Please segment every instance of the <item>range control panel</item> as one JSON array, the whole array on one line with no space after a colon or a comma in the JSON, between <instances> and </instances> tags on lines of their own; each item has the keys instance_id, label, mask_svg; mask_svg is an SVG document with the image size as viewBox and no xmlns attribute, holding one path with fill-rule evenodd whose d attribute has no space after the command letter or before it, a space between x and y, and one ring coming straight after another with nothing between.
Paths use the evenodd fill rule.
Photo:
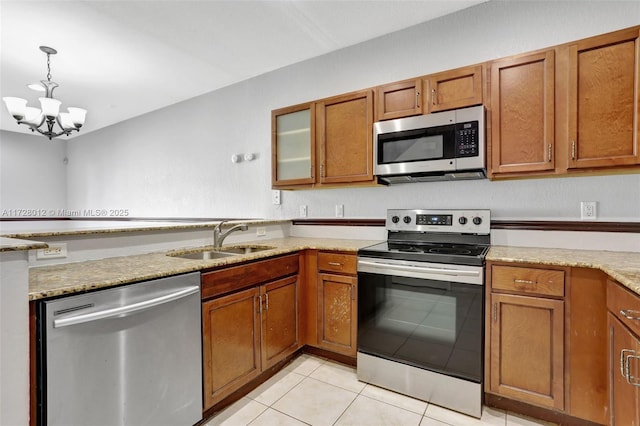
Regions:
<instances>
[{"instance_id":1,"label":"range control panel","mask_svg":"<svg viewBox=\"0 0 640 426\"><path fill-rule=\"evenodd\" d=\"M490 234L490 210L431 210L409 209L391 209L387 211L386 228L391 231L436 232L486 234Z\"/></svg>"}]
</instances>

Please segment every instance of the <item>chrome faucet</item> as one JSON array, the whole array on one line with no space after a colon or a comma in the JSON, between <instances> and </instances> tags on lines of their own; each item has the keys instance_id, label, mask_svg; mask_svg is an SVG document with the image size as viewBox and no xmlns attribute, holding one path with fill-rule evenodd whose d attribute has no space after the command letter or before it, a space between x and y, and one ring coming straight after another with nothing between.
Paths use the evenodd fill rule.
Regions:
<instances>
[{"instance_id":1,"label":"chrome faucet","mask_svg":"<svg viewBox=\"0 0 640 426\"><path fill-rule=\"evenodd\" d=\"M248 225L244 223L236 225L232 227L224 232L221 232L221 226L227 221L222 221L215 226L213 233L213 241L214 249L218 249L221 247L224 240L227 236L233 232L240 230L241 231L248 231Z\"/></svg>"}]
</instances>

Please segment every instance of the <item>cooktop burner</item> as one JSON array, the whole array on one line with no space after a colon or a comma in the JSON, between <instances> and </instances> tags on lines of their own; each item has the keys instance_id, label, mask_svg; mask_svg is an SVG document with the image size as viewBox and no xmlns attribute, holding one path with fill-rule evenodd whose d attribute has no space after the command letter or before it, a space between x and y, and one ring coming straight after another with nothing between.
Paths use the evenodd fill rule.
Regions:
<instances>
[{"instance_id":1,"label":"cooktop burner","mask_svg":"<svg viewBox=\"0 0 640 426\"><path fill-rule=\"evenodd\" d=\"M360 249L358 254L364 256L428 262L436 263L451 264L482 265L484 262L484 258L488 250L488 246L482 245L444 245L440 244L428 245L424 245L402 244L390 242L385 242Z\"/></svg>"},{"instance_id":2,"label":"cooktop burner","mask_svg":"<svg viewBox=\"0 0 640 426\"><path fill-rule=\"evenodd\" d=\"M486 210L388 210L386 225L388 233L388 241L358 250L358 255L373 257L447 264L476 265L482 265L490 244L490 212Z\"/></svg>"}]
</instances>

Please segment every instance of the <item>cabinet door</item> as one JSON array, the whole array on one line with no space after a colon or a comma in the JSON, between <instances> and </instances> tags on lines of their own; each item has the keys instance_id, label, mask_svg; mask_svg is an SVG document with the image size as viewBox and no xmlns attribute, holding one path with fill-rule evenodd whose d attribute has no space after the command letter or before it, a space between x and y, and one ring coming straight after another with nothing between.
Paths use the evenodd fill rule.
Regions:
<instances>
[{"instance_id":1,"label":"cabinet door","mask_svg":"<svg viewBox=\"0 0 640 426\"><path fill-rule=\"evenodd\" d=\"M318 345L328 350L355 357L357 348L356 344L357 328L357 277L328 274L318 274Z\"/></svg>"},{"instance_id":2,"label":"cabinet door","mask_svg":"<svg viewBox=\"0 0 640 426\"><path fill-rule=\"evenodd\" d=\"M569 168L576 168L640 164L638 118L640 107L640 74L638 69L640 60L640 45L638 28L598 37L590 38L569 46L570 62L569 93Z\"/></svg>"},{"instance_id":3,"label":"cabinet door","mask_svg":"<svg viewBox=\"0 0 640 426\"><path fill-rule=\"evenodd\" d=\"M559 300L491 293L491 305L490 342L491 346L490 361L490 389L493 393L541 406L564 410L564 353L563 349L564 327L564 302Z\"/></svg>"},{"instance_id":4,"label":"cabinet door","mask_svg":"<svg viewBox=\"0 0 640 426\"><path fill-rule=\"evenodd\" d=\"M376 89L376 118L378 121L403 117L422 114L422 104L421 93L422 79L414 79L381 86Z\"/></svg>"},{"instance_id":5,"label":"cabinet door","mask_svg":"<svg viewBox=\"0 0 640 426\"><path fill-rule=\"evenodd\" d=\"M427 76L425 79L425 85L427 89L425 99L426 109L429 113L483 104L483 88L482 65L476 65L478 66L466 67Z\"/></svg>"},{"instance_id":6,"label":"cabinet door","mask_svg":"<svg viewBox=\"0 0 640 426\"><path fill-rule=\"evenodd\" d=\"M640 360L636 357L640 356L640 343L619 320L609 313L608 318L609 335L610 383L611 425L640 426L639 416L640 394L636 385L640 385ZM631 381L637 384L628 383L627 374L632 377Z\"/></svg>"},{"instance_id":7,"label":"cabinet door","mask_svg":"<svg viewBox=\"0 0 640 426\"><path fill-rule=\"evenodd\" d=\"M202 309L203 321L204 404L205 410L209 408L258 375L261 371L260 354L259 288L253 288L203 303Z\"/></svg>"},{"instance_id":8,"label":"cabinet door","mask_svg":"<svg viewBox=\"0 0 640 426\"><path fill-rule=\"evenodd\" d=\"M373 118L373 97L371 89L323 100L316 104L316 123L317 139L320 146L321 157L320 162L320 183L324 184L362 182L373 181L373 144L372 140Z\"/></svg>"},{"instance_id":9,"label":"cabinet door","mask_svg":"<svg viewBox=\"0 0 640 426\"><path fill-rule=\"evenodd\" d=\"M491 116L491 174L518 172L550 171L555 169L554 152L555 146L555 53L553 49L545 52L494 62L490 66L491 80L490 96Z\"/></svg>"},{"instance_id":10,"label":"cabinet door","mask_svg":"<svg viewBox=\"0 0 640 426\"><path fill-rule=\"evenodd\" d=\"M261 287L262 335L262 368L266 369L275 364L298 349L298 275L266 284Z\"/></svg>"},{"instance_id":11,"label":"cabinet door","mask_svg":"<svg viewBox=\"0 0 640 426\"><path fill-rule=\"evenodd\" d=\"M315 182L315 130L314 126L315 114L315 104L303 104L272 111L272 183L274 187L282 186L311 184Z\"/></svg>"}]
</instances>

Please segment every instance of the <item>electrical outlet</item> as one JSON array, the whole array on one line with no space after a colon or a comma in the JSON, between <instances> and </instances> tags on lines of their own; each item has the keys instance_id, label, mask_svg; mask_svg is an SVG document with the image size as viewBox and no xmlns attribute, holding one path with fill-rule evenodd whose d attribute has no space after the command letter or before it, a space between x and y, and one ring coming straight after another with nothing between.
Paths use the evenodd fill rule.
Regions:
<instances>
[{"instance_id":1,"label":"electrical outlet","mask_svg":"<svg viewBox=\"0 0 640 426\"><path fill-rule=\"evenodd\" d=\"M256 236L260 237L261 236L265 236L266 234L266 228L264 227L257 227L256 232Z\"/></svg>"},{"instance_id":2,"label":"electrical outlet","mask_svg":"<svg viewBox=\"0 0 640 426\"><path fill-rule=\"evenodd\" d=\"M597 202L593 201L581 201L581 220L595 220L597 216Z\"/></svg>"},{"instance_id":3,"label":"electrical outlet","mask_svg":"<svg viewBox=\"0 0 640 426\"><path fill-rule=\"evenodd\" d=\"M280 205L281 203L281 191L279 190L272 190L272 203L275 205Z\"/></svg>"},{"instance_id":4,"label":"electrical outlet","mask_svg":"<svg viewBox=\"0 0 640 426\"><path fill-rule=\"evenodd\" d=\"M340 218L344 217L344 205L340 204L339 204L335 206L335 217Z\"/></svg>"},{"instance_id":5,"label":"electrical outlet","mask_svg":"<svg viewBox=\"0 0 640 426\"><path fill-rule=\"evenodd\" d=\"M299 210L299 214L301 218L307 217L307 205L300 205Z\"/></svg>"},{"instance_id":6,"label":"electrical outlet","mask_svg":"<svg viewBox=\"0 0 640 426\"><path fill-rule=\"evenodd\" d=\"M38 249L36 252L36 259L38 260L60 258L67 258L67 243L53 243L48 245L49 247L42 249Z\"/></svg>"}]
</instances>

